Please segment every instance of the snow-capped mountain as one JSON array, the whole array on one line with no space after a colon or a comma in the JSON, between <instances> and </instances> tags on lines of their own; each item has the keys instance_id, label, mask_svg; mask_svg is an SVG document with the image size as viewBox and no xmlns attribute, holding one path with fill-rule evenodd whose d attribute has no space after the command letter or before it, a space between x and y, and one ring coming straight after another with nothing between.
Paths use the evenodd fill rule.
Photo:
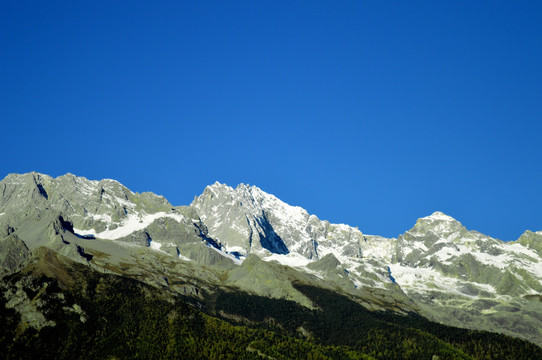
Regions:
<instances>
[{"instance_id":1,"label":"snow-capped mountain","mask_svg":"<svg viewBox=\"0 0 542 360\"><path fill-rule=\"evenodd\" d=\"M215 239L229 251L234 251L245 257L249 253L256 253L264 257L272 255L284 255L273 259L281 261L291 255L302 263L320 258L331 253L338 257L361 257L361 243L364 237L359 230L342 224L331 224L326 221L321 221L314 215L309 215L305 209L288 205L272 195L266 193L254 186L240 185L235 189L223 184L216 183L207 187L203 193L193 201L192 205L208 228L209 236Z\"/></svg>"},{"instance_id":2,"label":"snow-capped mountain","mask_svg":"<svg viewBox=\"0 0 542 360\"><path fill-rule=\"evenodd\" d=\"M406 294L419 305L423 314L440 322L474 328L480 328L508 333L521 333L524 337L533 341L540 342L542 323L541 311L542 277L542 252L531 244L541 245L542 237L531 232L531 243L525 240L525 234L516 242L504 242L465 228L455 219L438 212L418 220L415 226L397 239L390 266L391 274Z\"/></svg>"},{"instance_id":3,"label":"snow-capped mountain","mask_svg":"<svg viewBox=\"0 0 542 360\"><path fill-rule=\"evenodd\" d=\"M292 286L293 282L310 283L346 294L370 309L389 309L400 312L416 312L436 321L457 326L501 332L542 344L542 232L526 232L518 241L507 243L467 229L451 217L439 212L418 220L413 228L393 239L364 234L357 228L323 221L300 207L291 206L256 187L242 184L234 188L218 183L209 186L188 206L173 206L163 197L150 193L136 194L114 180L93 181L69 174L55 178L36 173L22 175L12 174L0 182L0 270L8 274L20 269L31 253L44 246L102 271L134 277L156 286L165 286L173 291L200 298L202 292L212 292L214 287L232 287L263 296L291 299L309 307L311 303Z\"/></svg>"},{"instance_id":4,"label":"snow-capped mountain","mask_svg":"<svg viewBox=\"0 0 542 360\"><path fill-rule=\"evenodd\" d=\"M209 234L227 249L233 249L243 255L253 251L266 261L272 260L338 283L351 283L356 288L381 288L391 290L394 283L419 306L422 314L441 322L476 328L482 323L484 328L511 333L519 331L532 340L541 337L542 322L540 300L542 292L542 234L528 232L519 241L507 243L465 228L461 223L440 211L418 220L412 229L395 239L390 239L362 234L358 229L344 225L331 224L307 213L303 208L290 206L254 186L239 185L236 189L218 183L205 188L205 192L191 203L209 229ZM327 254L334 261L327 261L325 266L320 265ZM338 282L336 269L340 269L344 272Z\"/></svg>"}]
</instances>

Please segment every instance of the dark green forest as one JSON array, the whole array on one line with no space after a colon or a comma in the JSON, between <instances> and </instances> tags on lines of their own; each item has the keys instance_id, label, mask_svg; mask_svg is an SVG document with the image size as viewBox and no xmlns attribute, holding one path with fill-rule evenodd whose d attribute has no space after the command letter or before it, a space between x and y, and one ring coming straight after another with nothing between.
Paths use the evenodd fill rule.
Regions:
<instances>
[{"instance_id":1,"label":"dark green forest","mask_svg":"<svg viewBox=\"0 0 542 360\"><path fill-rule=\"evenodd\" d=\"M296 288L306 295L318 306L319 310L311 310L292 302L256 296L250 296L237 292L222 292L216 299L216 307L226 313L239 314L266 327L278 326L290 335L295 336L300 326L309 330L315 340L326 345L345 346L378 359L431 359L434 354L443 359L542 359L542 349L526 341L500 334L481 331L475 331L448 326L432 322L416 314L400 315L390 312L369 311L357 303L344 296L332 291L305 285L297 284ZM269 319L275 319L271 326Z\"/></svg>"},{"instance_id":2,"label":"dark green forest","mask_svg":"<svg viewBox=\"0 0 542 360\"><path fill-rule=\"evenodd\" d=\"M152 287L135 280L117 276L100 274L82 266L75 265L66 270L69 281L60 281L47 276L17 273L3 279L3 292L19 283L29 299L56 326L46 326L38 331L21 321L20 313L5 307L8 300L1 296L0 313L0 351L3 359L284 359L432 359L435 354L440 359L542 359L542 349L528 342L493 333L473 331L440 325L413 314L405 316L384 312L372 312L346 297L330 291L301 284L295 286L317 305L318 310L311 310L290 301L266 298L233 291L218 290L201 301L182 297L167 290ZM73 311L75 303L83 311Z\"/></svg>"}]
</instances>

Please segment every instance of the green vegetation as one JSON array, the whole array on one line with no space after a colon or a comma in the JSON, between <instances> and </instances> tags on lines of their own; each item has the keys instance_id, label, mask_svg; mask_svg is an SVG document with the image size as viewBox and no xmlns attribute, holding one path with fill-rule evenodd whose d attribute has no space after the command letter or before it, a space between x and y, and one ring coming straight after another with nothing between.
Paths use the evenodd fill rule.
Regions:
<instances>
[{"instance_id":1,"label":"green vegetation","mask_svg":"<svg viewBox=\"0 0 542 360\"><path fill-rule=\"evenodd\" d=\"M542 350L535 345L522 340L499 334L456 328L435 323L415 314L404 316L389 312L372 312L346 297L328 290L299 284L295 287L308 297L318 306L319 310L311 310L287 301L249 295L237 292L223 292L217 296L214 305L218 311L227 314L236 314L247 322L253 322L270 329L282 329L292 336L298 336L300 326L312 335L312 340L327 345L344 346L379 359L431 359L434 354L444 359L542 359Z\"/></svg>"},{"instance_id":2,"label":"green vegetation","mask_svg":"<svg viewBox=\"0 0 542 360\"><path fill-rule=\"evenodd\" d=\"M0 352L4 359L313 359L430 359L435 355L442 359L541 359L541 349L527 342L491 333L470 331L436 324L416 315L400 316L393 313L369 311L346 297L328 290L297 284L296 288L313 301L319 310L311 310L290 301L266 298L233 291L218 291L213 295L207 295L204 304L189 298L182 298L166 289L152 287L135 280L117 276L100 274L80 264L65 264L49 259L47 264L40 263L29 271L17 273L3 279L0 285L0 292L23 290L22 298L27 298L33 306L56 325L43 327L40 331L21 321L21 314L5 306L11 298L0 297ZM55 279L44 275L54 269Z\"/></svg>"},{"instance_id":3,"label":"green vegetation","mask_svg":"<svg viewBox=\"0 0 542 360\"><path fill-rule=\"evenodd\" d=\"M6 279L7 286L24 283L26 295L35 303L42 303L41 309L48 320L52 320L57 324L53 327L44 327L39 331L20 323L20 314L4 306L9 299L2 298L0 306L0 318L3 324L0 331L0 352L4 359L258 359L266 358L283 359L305 358L310 359L372 359L362 353L343 346L327 346L273 331L236 325L208 315L197 309L197 304L191 304L163 290L154 288L134 280L110 275L101 275L75 265L76 270L69 270L69 277L79 283L70 289L62 288L58 281L42 275L26 283L20 273ZM82 312L73 311L80 308Z\"/></svg>"}]
</instances>

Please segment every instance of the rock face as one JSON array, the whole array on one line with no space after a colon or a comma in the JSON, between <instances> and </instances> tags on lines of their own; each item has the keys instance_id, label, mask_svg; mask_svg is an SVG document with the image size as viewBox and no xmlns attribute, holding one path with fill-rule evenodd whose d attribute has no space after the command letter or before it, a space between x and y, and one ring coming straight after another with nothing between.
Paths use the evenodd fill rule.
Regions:
<instances>
[{"instance_id":1,"label":"rock face","mask_svg":"<svg viewBox=\"0 0 542 360\"><path fill-rule=\"evenodd\" d=\"M542 260L537 249L540 243L535 233L525 233L519 241L507 243L473 231L468 231L458 221L437 211L430 216L418 220L415 226L397 239L390 266L391 274L406 294L420 305L422 314L440 322L467 327L497 331L509 334L520 334L527 339L540 344L542 337L542 303L527 300L542 293Z\"/></svg>"},{"instance_id":2,"label":"rock face","mask_svg":"<svg viewBox=\"0 0 542 360\"><path fill-rule=\"evenodd\" d=\"M372 310L386 309L401 312L416 312L433 320L452 325L500 332L527 339L542 346L542 254L542 232L525 232L517 242L506 243L467 229L454 218L438 212L418 220L413 228L396 238L389 239L365 234L353 227L322 221L302 208L289 205L256 187L242 184L234 188L218 183L209 186L188 206L173 206L163 197L150 193L135 193L114 180L93 181L69 174L55 178L36 173L19 175L13 173L0 182L0 277L19 271L33 256L47 248L100 271L131 277L181 294L198 298L217 287L234 288L262 296L290 299L309 307L312 303L293 286L293 282L309 284L341 292ZM26 300L20 297L23 306Z\"/></svg>"},{"instance_id":3,"label":"rock face","mask_svg":"<svg viewBox=\"0 0 542 360\"><path fill-rule=\"evenodd\" d=\"M403 268L426 269L426 275L418 272L418 279L424 278L424 284L431 282L435 290L441 289L447 293L452 282L456 283L453 288L466 295L517 296L542 292L540 254L530 245L534 242L519 241L511 243L506 243L474 231L469 232L456 220L441 213L436 213L428 217L420 219L412 229L398 238L394 257L392 261L396 266L394 272L397 276L397 281L401 282ZM433 277L436 281L432 281L427 277L429 269L434 272ZM403 281L404 286L408 281L405 277Z\"/></svg>"},{"instance_id":4,"label":"rock face","mask_svg":"<svg viewBox=\"0 0 542 360\"><path fill-rule=\"evenodd\" d=\"M339 252L340 255L356 257L361 257L361 243L363 236L359 230L345 225L339 225L320 220L314 215L310 215L303 208L291 206L256 187L242 184L234 189L224 184L216 183L204 189L203 194L195 198L191 206L195 208L202 220L208 227L209 235L220 243L229 251L235 251L243 255L253 252L260 252L264 249L273 254L285 255L291 253L299 254L309 260L315 260L330 252Z\"/></svg>"},{"instance_id":5,"label":"rock face","mask_svg":"<svg viewBox=\"0 0 542 360\"><path fill-rule=\"evenodd\" d=\"M134 193L116 181L109 179L94 181L68 174L54 179L46 175L34 173L20 175L10 174L0 184L0 223L0 227L20 228L16 232L25 242L30 249L36 248L52 240L44 236L44 231L36 224L53 217L66 219L65 224L69 224L69 231L78 237L97 238L121 241L162 250L174 255L178 255L178 248L184 244L194 242L200 242L200 230L193 225L199 223L199 218L193 209L186 207L174 208L164 197L149 193ZM27 224L31 220L32 226Z\"/></svg>"},{"instance_id":6,"label":"rock face","mask_svg":"<svg viewBox=\"0 0 542 360\"><path fill-rule=\"evenodd\" d=\"M21 269L30 257L31 253L25 243L19 237L14 234L11 234L0 241L0 274L5 273L12 273Z\"/></svg>"},{"instance_id":7,"label":"rock face","mask_svg":"<svg viewBox=\"0 0 542 360\"><path fill-rule=\"evenodd\" d=\"M527 231L518 239L518 243L531 250L536 252L540 256L542 256L542 231L535 232Z\"/></svg>"}]
</instances>

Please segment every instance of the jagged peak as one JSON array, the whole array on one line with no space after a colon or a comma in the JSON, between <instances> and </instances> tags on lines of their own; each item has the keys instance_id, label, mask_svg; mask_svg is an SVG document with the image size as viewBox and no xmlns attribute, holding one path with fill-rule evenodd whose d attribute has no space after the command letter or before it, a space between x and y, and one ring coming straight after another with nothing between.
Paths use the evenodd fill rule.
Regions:
<instances>
[{"instance_id":1,"label":"jagged peak","mask_svg":"<svg viewBox=\"0 0 542 360\"><path fill-rule=\"evenodd\" d=\"M240 200L243 199L258 203L265 208L274 208L288 215L285 216L291 218L294 217L300 217L304 219L309 217L308 212L303 207L288 204L274 195L263 190L257 186L243 183L238 184L236 188L230 186L216 181L215 183L206 187L203 193L210 192L214 195L223 194L225 193ZM197 195L192 204L199 198Z\"/></svg>"},{"instance_id":2,"label":"jagged peak","mask_svg":"<svg viewBox=\"0 0 542 360\"><path fill-rule=\"evenodd\" d=\"M126 191L134 195L134 192L118 181L114 179L107 178L98 180L91 180L87 178L82 176L78 176L68 172L68 173L57 177L55 180L62 181L70 181L77 185L89 186L93 188L100 186L107 189L118 189L122 191Z\"/></svg>"},{"instance_id":3,"label":"jagged peak","mask_svg":"<svg viewBox=\"0 0 542 360\"><path fill-rule=\"evenodd\" d=\"M213 184L206 186L205 190L209 190L215 192L213 191L218 190L216 191L224 189L231 191L235 190L230 186L225 183L222 183L218 181L215 181Z\"/></svg>"},{"instance_id":4,"label":"jagged peak","mask_svg":"<svg viewBox=\"0 0 542 360\"><path fill-rule=\"evenodd\" d=\"M450 234L468 230L461 224L461 223L454 218L439 211L436 211L430 215L422 218L419 218L413 228L406 233L415 234L424 234L428 231L432 231L441 236L448 237Z\"/></svg>"},{"instance_id":5,"label":"jagged peak","mask_svg":"<svg viewBox=\"0 0 542 360\"><path fill-rule=\"evenodd\" d=\"M84 182L88 182L96 184L100 181L94 180L90 180L84 177L73 174L68 172L55 178L49 175L39 172L33 171L26 173L10 173L1 181L5 181L13 183L20 183L31 179L34 181L44 180L44 179L49 181L54 180L72 179L77 182L81 181ZM111 179L99 180L101 181L107 180L108 181L117 183L121 185L118 181Z\"/></svg>"},{"instance_id":6,"label":"jagged peak","mask_svg":"<svg viewBox=\"0 0 542 360\"><path fill-rule=\"evenodd\" d=\"M101 180L100 179L99 183L106 184L112 184L116 186L117 185L121 185L119 186L126 187L123 184L118 181L113 179L106 178Z\"/></svg>"},{"instance_id":7,"label":"jagged peak","mask_svg":"<svg viewBox=\"0 0 542 360\"><path fill-rule=\"evenodd\" d=\"M236 194L242 196L247 196L258 198L266 197L270 197L274 195L269 194L257 187L258 186L242 183L238 184L235 188L224 183L220 183L219 181L215 181L212 185L207 186L204 191L209 191L213 193L225 192L231 194Z\"/></svg>"},{"instance_id":8,"label":"jagged peak","mask_svg":"<svg viewBox=\"0 0 542 360\"><path fill-rule=\"evenodd\" d=\"M85 179L84 177L75 175L75 174L68 172L65 174L57 177L57 179L62 178L70 178Z\"/></svg>"},{"instance_id":9,"label":"jagged peak","mask_svg":"<svg viewBox=\"0 0 542 360\"><path fill-rule=\"evenodd\" d=\"M252 186L249 184L241 183L237 185L236 190L239 189L248 189L255 188L255 187L253 184Z\"/></svg>"},{"instance_id":10,"label":"jagged peak","mask_svg":"<svg viewBox=\"0 0 542 360\"><path fill-rule=\"evenodd\" d=\"M436 211L431 214L431 215L421 218L425 220L436 221L449 221L454 222L458 221L454 218L439 211Z\"/></svg>"},{"instance_id":11,"label":"jagged peak","mask_svg":"<svg viewBox=\"0 0 542 360\"><path fill-rule=\"evenodd\" d=\"M65 174L57 177L55 180L59 180L61 181L67 179L72 181L76 183L80 183L81 182L93 184L97 184L100 182L97 180L90 180L85 177L76 175L69 172Z\"/></svg>"},{"instance_id":12,"label":"jagged peak","mask_svg":"<svg viewBox=\"0 0 542 360\"><path fill-rule=\"evenodd\" d=\"M239 183L235 189L236 190L246 191L253 192L258 192L267 194L267 193L257 186L243 183Z\"/></svg>"},{"instance_id":13,"label":"jagged peak","mask_svg":"<svg viewBox=\"0 0 542 360\"><path fill-rule=\"evenodd\" d=\"M32 172L20 174L21 173L11 173L6 176L2 181L14 183L19 183L30 180L35 182L38 179L53 179L48 175L44 174L34 171L32 171Z\"/></svg>"},{"instance_id":14,"label":"jagged peak","mask_svg":"<svg viewBox=\"0 0 542 360\"><path fill-rule=\"evenodd\" d=\"M96 180L91 180L86 178L86 177L73 174L74 173L67 172L66 174L59 176L55 179L69 178L78 179L76 180L84 181L99 182Z\"/></svg>"}]
</instances>

